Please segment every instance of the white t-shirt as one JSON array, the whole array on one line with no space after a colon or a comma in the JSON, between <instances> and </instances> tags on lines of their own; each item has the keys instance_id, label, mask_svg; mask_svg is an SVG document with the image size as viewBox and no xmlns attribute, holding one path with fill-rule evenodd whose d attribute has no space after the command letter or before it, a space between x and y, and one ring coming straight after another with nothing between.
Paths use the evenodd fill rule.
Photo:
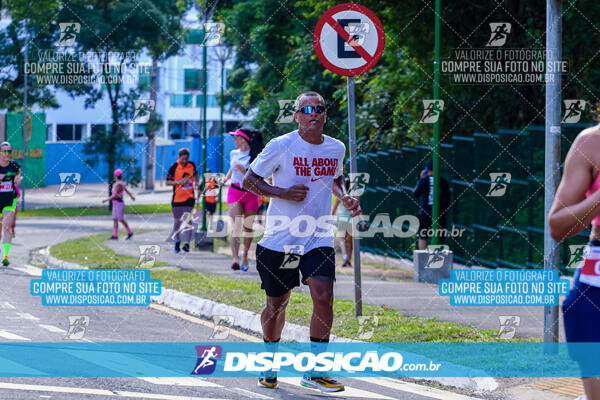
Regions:
<instances>
[{"instance_id":1,"label":"white t-shirt","mask_svg":"<svg viewBox=\"0 0 600 400\"><path fill-rule=\"evenodd\" d=\"M325 135L323 143L317 145L311 144L302 139L297 130L271 140L250 166L253 172L264 178L273 177L273 186L287 188L301 183L309 188L306 198L300 202L290 201L275 197L271 199L267 212L265 233L259 244L264 247L278 252L296 252L304 254L317 247L334 247L334 219L331 215L331 205L333 181L342 175L345 146L341 141Z\"/></svg>"},{"instance_id":2,"label":"white t-shirt","mask_svg":"<svg viewBox=\"0 0 600 400\"><path fill-rule=\"evenodd\" d=\"M250 163L250 158L249 151L240 151L239 149L235 149L230 152L230 167L232 171L231 180L231 184L237 184L241 189L245 173L240 172L238 169L234 168L234 164L240 164L247 170Z\"/></svg>"}]
</instances>

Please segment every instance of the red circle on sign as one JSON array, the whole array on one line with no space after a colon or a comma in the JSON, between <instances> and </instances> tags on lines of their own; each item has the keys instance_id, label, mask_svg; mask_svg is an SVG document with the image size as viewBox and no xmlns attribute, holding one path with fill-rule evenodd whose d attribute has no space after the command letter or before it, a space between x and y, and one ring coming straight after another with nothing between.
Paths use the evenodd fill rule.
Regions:
<instances>
[{"instance_id":1,"label":"red circle on sign","mask_svg":"<svg viewBox=\"0 0 600 400\"><path fill-rule=\"evenodd\" d=\"M354 3L345 3L333 7L324 13L317 23L313 35L313 42L316 55L325 68L339 75L346 76L353 76L361 74L367 71L377 64L383 52L385 44L385 36L383 26L375 14L365 7ZM362 55L366 53L370 58L365 60L366 64L356 68L342 68L335 65L327 59L322 49L320 38L323 29L326 22L335 30L329 21L334 21L332 17L337 13L343 11L355 11L364 15L374 23L378 38L378 42L376 50L372 56L361 47L362 53L353 45L355 51Z\"/></svg>"}]
</instances>

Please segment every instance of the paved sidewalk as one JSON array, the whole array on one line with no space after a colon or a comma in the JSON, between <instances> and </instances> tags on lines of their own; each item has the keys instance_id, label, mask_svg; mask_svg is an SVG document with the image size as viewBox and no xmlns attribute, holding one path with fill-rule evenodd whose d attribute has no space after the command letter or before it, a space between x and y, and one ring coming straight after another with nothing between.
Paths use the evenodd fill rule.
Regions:
<instances>
[{"instance_id":1,"label":"paved sidewalk","mask_svg":"<svg viewBox=\"0 0 600 400\"><path fill-rule=\"evenodd\" d=\"M447 297L438 296L438 285L419 283L408 280L395 280L391 281L367 276L363 276L363 302L397 309L409 315L442 320L464 324L472 324L480 328L500 330L500 316L520 316L520 324L516 329L516 336L523 337L543 338L543 307L461 307L451 306ZM253 261L248 272L234 271L230 269L231 261L229 257L207 251L195 251L188 253L173 254L172 243L166 243L169 232L161 231L136 235L131 241L108 241L104 244L121 254L139 257L139 244L156 244L161 246L160 254L156 259L181 268L206 273L223 275L236 279L260 281ZM339 298L354 299L354 283L350 268L338 268L334 295ZM308 293L308 288L303 285L297 290ZM561 339L565 340L561 322Z\"/></svg>"},{"instance_id":2,"label":"paved sidewalk","mask_svg":"<svg viewBox=\"0 0 600 400\"><path fill-rule=\"evenodd\" d=\"M47 186L43 188L29 189L25 189L25 199L26 209L53 208L94 207L106 205L106 203L102 203L102 199L108 197L108 184L99 183L97 184L82 184L77 186L72 196L58 196L60 185ZM125 200L126 204L170 204L172 196L172 188L164 184L164 181L157 181L155 187L155 191L148 191L143 188L143 183L137 188L128 187L128 189L136 198L135 202L131 201L130 197L125 194ZM223 200L227 197L227 186L222 194Z\"/></svg>"}]
</instances>

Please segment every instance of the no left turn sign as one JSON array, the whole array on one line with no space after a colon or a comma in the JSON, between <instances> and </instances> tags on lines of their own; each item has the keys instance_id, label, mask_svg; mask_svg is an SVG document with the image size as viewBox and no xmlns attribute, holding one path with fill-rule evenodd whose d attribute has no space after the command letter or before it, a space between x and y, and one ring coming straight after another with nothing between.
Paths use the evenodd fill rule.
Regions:
<instances>
[{"instance_id":1,"label":"no left turn sign","mask_svg":"<svg viewBox=\"0 0 600 400\"><path fill-rule=\"evenodd\" d=\"M385 44L385 37L383 27L377 16L368 9L360 5L351 3L344 3L336 6L325 12L316 25L313 36L313 41L316 54L320 61L328 70L343 76L353 76L361 74L369 70L380 60Z\"/></svg>"}]
</instances>

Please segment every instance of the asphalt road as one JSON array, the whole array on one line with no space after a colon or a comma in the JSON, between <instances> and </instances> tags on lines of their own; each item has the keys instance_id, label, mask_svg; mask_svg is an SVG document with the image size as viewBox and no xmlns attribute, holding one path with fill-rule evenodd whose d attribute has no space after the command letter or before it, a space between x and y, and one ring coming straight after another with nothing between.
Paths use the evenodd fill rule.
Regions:
<instances>
[{"instance_id":1,"label":"asphalt road","mask_svg":"<svg viewBox=\"0 0 600 400\"><path fill-rule=\"evenodd\" d=\"M81 236L108 231L111 222L105 218L23 218L18 221L17 232L11 256L11 267L0 269L0 342L67 342L70 317L85 317L88 322L81 340L89 342L128 342L133 341L164 342L210 342L214 327L211 322L188 316L160 306L140 307L44 307L39 298L30 295L30 280L40 274L40 270L28 264L32 250ZM0 399L83 399L124 398L178 400L191 399L310 399L326 397L357 399L442 399L462 400L469 397L393 379L343 379L347 391L336 394L325 394L301 387L298 378L282 378L279 389L273 390L258 387L255 379L202 378L192 377L186 378L0 378ZM130 218L136 229L161 229L170 224L169 216L156 216L151 221L145 216ZM230 329L227 341L257 341L256 337Z\"/></svg>"}]
</instances>

